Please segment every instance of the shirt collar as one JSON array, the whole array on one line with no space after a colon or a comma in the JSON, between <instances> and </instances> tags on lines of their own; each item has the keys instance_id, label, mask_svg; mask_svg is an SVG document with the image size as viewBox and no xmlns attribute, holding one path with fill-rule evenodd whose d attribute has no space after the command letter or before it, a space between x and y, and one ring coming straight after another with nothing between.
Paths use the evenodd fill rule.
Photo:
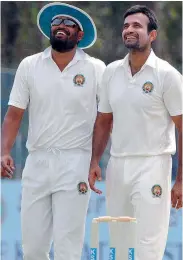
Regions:
<instances>
[{"instance_id":1,"label":"shirt collar","mask_svg":"<svg viewBox=\"0 0 183 260\"><path fill-rule=\"evenodd\" d=\"M147 60L146 61L145 65L147 65L153 68L157 67L156 66L156 56L153 50L151 48L151 52Z\"/></svg>"},{"instance_id":2,"label":"shirt collar","mask_svg":"<svg viewBox=\"0 0 183 260\"><path fill-rule=\"evenodd\" d=\"M77 47L76 52L74 56L72 61L76 61L88 59L89 57L90 56L86 54L82 49L78 48ZM50 46L44 50L42 54L42 58L44 59L52 57L51 56L51 46Z\"/></svg>"},{"instance_id":3,"label":"shirt collar","mask_svg":"<svg viewBox=\"0 0 183 260\"><path fill-rule=\"evenodd\" d=\"M151 48L151 50L150 54L148 58L143 66L143 67L146 66L146 65L151 67L154 68L156 67L156 56L153 50ZM127 54L123 60L122 60L120 65L123 66L128 66L129 64L129 54Z\"/></svg>"}]
</instances>

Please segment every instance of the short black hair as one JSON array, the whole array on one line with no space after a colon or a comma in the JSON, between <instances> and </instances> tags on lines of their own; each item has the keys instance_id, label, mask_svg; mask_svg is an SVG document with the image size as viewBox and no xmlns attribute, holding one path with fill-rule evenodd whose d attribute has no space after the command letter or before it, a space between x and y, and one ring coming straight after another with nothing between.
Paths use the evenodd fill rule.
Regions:
<instances>
[{"instance_id":1,"label":"short black hair","mask_svg":"<svg viewBox=\"0 0 183 260\"><path fill-rule=\"evenodd\" d=\"M157 30L158 28L158 22L155 14L151 9L146 6L142 5L137 5L133 6L126 11L124 15L124 20L127 16L132 15L137 13L141 13L147 16L149 20L148 28L148 32L151 32L153 30Z\"/></svg>"}]
</instances>

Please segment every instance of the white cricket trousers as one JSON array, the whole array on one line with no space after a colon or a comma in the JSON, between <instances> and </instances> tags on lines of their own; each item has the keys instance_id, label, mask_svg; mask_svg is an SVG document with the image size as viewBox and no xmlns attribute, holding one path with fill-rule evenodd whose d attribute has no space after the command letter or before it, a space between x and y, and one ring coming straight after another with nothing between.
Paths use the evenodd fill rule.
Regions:
<instances>
[{"instance_id":1,"label":"white cricket trousers","mask_svg":"<svg viewBox=\"0 0 183 260\"><path fill-rule=\"evenodd\" d=\"M135 260L162 260L166 244L169 224L171 200L171 181L172 159L170 155L159 155L161 156L141 157L123 157L119 158L111 157L109 161L106 173L106 194L107 214L113 216L127 216L136 217L137 221L136 228L136 237ZM118 225L120 228L118 235L117 250L117 259L128 260L124 258L124 253L127 248L130 241L134 239L134 231L130 230L128 225Z\"/></svg>"},{"instance_id":2,"label":"white cricket trousers","mask_svg":"<svg viewBox=\"0 0 183 260\"><path fill-rule=\"evenodd\" d=\"M22 235L22 241L24 260L48 260L52 241L54 241L54 260L81 260L82 249L84 241L85 223L87 212L90 194L88 183L88 177L91 155L90 153L79 149L72 150L52 151L36 151L29 154L27 158L22 178L22 194L21 213ZM84 182L84 189L87 185L88 191L84 194L81 189Z\"/></svg>"}]
</instances>

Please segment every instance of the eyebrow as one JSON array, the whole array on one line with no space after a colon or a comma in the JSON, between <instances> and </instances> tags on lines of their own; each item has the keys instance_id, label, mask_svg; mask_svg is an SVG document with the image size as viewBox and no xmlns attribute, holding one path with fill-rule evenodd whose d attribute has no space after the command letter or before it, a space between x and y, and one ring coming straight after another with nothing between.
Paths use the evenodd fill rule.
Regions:
<instances>
[{"instance_id":1,"label":"eyebrow","mask_svg":"<svg viewBox=\"0 0 183 260\"><path fill-rule=\"evenodd\" d=\"M142 26L142 24L138 22L132 22L133 26L135 24L141 25L139 26ZM125 22L123 26L128 25L130 24L126 22L126 24Z\"/></svg>"}]
</instances>

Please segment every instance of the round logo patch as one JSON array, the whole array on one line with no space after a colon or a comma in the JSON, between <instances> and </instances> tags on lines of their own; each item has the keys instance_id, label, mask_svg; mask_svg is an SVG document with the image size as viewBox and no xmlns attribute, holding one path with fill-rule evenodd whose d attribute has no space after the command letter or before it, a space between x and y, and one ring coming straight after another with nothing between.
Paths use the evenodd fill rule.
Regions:
<instances>
[{"instance_id":1,"label":"round logo patch","mask_svg":"<svg viewBox=\"0 0 183 260\"><path fill-rule=\"evenodd\" d=\"M153 197L160 198L162 194L162 189L160 185L154 185L151 190L152 192Z\"/></svg>"},{"instance_id":2,"label":"round logo patch","mask_svg":"<svg viewBox=\"0 0 183 260\"><path fill-rule=\"evenodd\" d=\"M77 186L79 194L86 194L88 191L88 187L86 183L87 182L82 181L84 182L80 182Z\"/></svg>"},{"instance_id":3,"label":"round logo patch","mask_svg":"<svg viewBox=\"0 0 183 260\"><path fill-rule=\"evenodd\" d=\"M85 81L85 77L81 74L77 74L74 78L73 81L76 87L77 86L83 86L83 85Z\"/></svg>"},{"instance_id":4,"label":"round logo patch","mask_svg":"<svg viewBox=\"0 0 183 260\"><path fill-rule=\"evenodd\" d=\"M143 86L142 88L144 93L151 93L153 91L154 87L152 83L150 82L146 82Z\"/></svg>"}]
</instances>

